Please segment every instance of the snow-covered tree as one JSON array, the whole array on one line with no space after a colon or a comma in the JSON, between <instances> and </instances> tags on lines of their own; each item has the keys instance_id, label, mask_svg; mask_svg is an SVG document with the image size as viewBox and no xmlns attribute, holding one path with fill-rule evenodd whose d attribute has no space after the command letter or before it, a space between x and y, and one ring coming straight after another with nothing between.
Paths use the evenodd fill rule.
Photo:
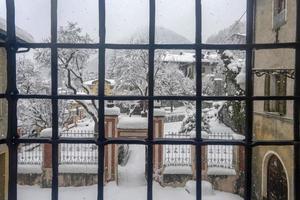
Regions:
<instances>
[{"instance_id":1,"label":"snow-covered tree","mask_svg":"<svg viewBox=\"0 0 300 200\"><path fill-rule=\"evenodd\" d=\"M113 93L116 95L137 95L144 96L148 95L148 52L144 50L124 50L122 51L114 51L110 59L110 64L108 70L108 77L114 79L116 82ZM155 54L154 81L154 89L155 95L191 95L195 93L195 85L193 81L189 78L185 76L182 70L175 64L169 63L164 60L167 52L161 51L156 51ZM146 102L143 110L146 111ZM144 40L141 37L140 40Z\"/></svg>"},{"instance_id":2,"label":"snow-covered tree","mask_svg":"<svg viewBox=\"0 0 300 200\"><path fill-rule=\"evenodd\" d=\"M58 68L59 72L58 75L61 81L62 89L68 93L66 94L86 94L90 96L91 92L85 84L85 74L87 74L86 68L90 56L96 53L96 51L92 49L75 49L65 48L63 49L59 49L58 54ZM91 38L88 34L84 34L81 28L75 23L68 22L66 26L59 27L58 34L58 43L88 43L93 42ZM75 100L85 111L93 120L95 124L95 132L98 132L97 127L98 120L97 113L97 104L95 100L84 101L82 100ZM41 64L49 64L51 61L49 56L50 52L44 49L40 49L35 55L36 60Z\"/></svg>"},{"instance_id":3,"label":"snow-covered tree","mask_svg":"<svg viewBox=\"0 0 300 200\"><path fill-rule=\"evenodd\" d=\"M18 101L18 121L19 127L26 131L26 132L39 131L52 126L52 116L51 109L52 107L51 100L43 99L23 99ZM17 57L17 85L18 89L21 94L48 94L50 91L50 82L44 79L41 72L44 67L39 65L24 55ZM65 118L64 113L59 110L59 123L62 124ZM60 107L65 107L64 102L59 102Z\"/></svg>"}]
</instances>

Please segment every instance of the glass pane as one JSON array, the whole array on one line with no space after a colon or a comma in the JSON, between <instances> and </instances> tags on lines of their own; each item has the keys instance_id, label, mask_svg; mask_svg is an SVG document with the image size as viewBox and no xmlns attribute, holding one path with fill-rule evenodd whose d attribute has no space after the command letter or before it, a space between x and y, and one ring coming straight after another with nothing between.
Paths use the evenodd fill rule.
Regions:
<instances>
[{"instance_id":1,"label":"glass pane","mask_svg":"<svg viewBox=\"0 0 300 200\"><path fill-rule=\"evenodd\" d=\"M253 147L252 176L252 195L254 199L270 199L274 198L283 199L294 199L294 164L293 159L294 155L293 146L259 146L254 148Z\"/></svg>"},{"instance_id":2,"label":"glass pane","mask_svg":"<svg viewBox=\"0 0 300 200\"><path fill-rule=\"evenodd\" d=\"M98 174L97 176L98 168L98 149L97 145L93 144L73 144L60 144L59 147L59 195L59 199L63 200L68 199L86 199L97 200L97 192Z\"/></svg>"},{"instance_id":3,"label":"glass pane","mask_svg":"<svg viewBox=\"0 0 300 200\"><path fill-rule=\"evenodd\" d=\"M6 89L7 82L6 78L7 72L6 73L7 65L7 60L6 56L7 56L5 48L0 48L0 84L1 82L0 87L0 93L5 93ZM0 42L2 41L0 38Z\"/></svg>"},{"instance_id":4,"label":"glass pane","mask_svg":"<svg viewBox=\"0 0 300 200\"><path fill-rule=\"evenodd\" d=\"M195 39L195 1L191 0L157 0L156 3L156 43L168 43L183 44L194 43Z\"/></svg>"},{"instance_id":5,"label":"glass pane","mask_svg":"<svg viewBox=\"0 0 300 200\"><path fill-rule=\"evenodd\" d=\"M203 178L202 185L203 197L214 197L210 199L231 199L242 200L244 195L244 187L245 181L244 177L245 169L244 165L245 155L243 146L219 145L209 145L202 148L202 170Z\"/></svg>"},{"instance_id":6,"label":"glass pane","mask_svg":"<svg viewBox=\"0 0 300 200\"><path fill-rule=\"evenodd\" d=\"M6 138L7 134L7 130L8 114L8 103L6 99L0 99L0 139L5 138Z\"/></svg>"},{"instance_id":7,"label":"glass pane","mask_svg":"<svg viewBox=\"0 0 300 200\"><path fill-rule=\"evenodd\" d=\"M245 73L246 55L245 51L229 50L204 50L202 53L202 94L205 96L241 96L245 95Z\"/></svg>"},{"instance_id":8,"label":"glass pane","mask_svg":"<svg viewBox=\"0 0 300 200\"><path fill-rule=\"evenodd\" d=\"M254 33L255 43L278 43L291 42L295 42L296 36L296 1L275 0L267 2L259 1L257 2L255 8L255 22Z\"/></svg>"},{"instance_id":9,"label":"glass pane","mask_svg":"<svg viewBox=\"0 0 300 200\"><path fill-rule=\"evenodd\" d=\"M31 138L44 137L48 138L52 137L52 107L51 100L47 99L19 99L18 102L17 107L18 133L21 138Z\"/></svg>"},{"instance_id":10,"label":"glass pane","mask_svg":"<svg viewBox=\"0 0 300 200\"><path fill-rule=\"evenodd\" d=\"M254 50L254 68L253 72L254 76L254 96L292 96L294 93L295 66L295 49L270 49L268 50Z\"/></svg>"},{"instance_id":11,"label":"glass pane","mask_svg":"<svg viewBox=\"0 0 300 200\"><path fill-rule=\"evenodd\" d=\"M59 49L58 52L58 93L65 95L98 95L98 57L97 50L93 49Z\"/></svg>"},{"instance_id":12,"label":"glass pane","mask_svg":"<svg viewBox=\"0 0 300 200\"><path fill-rule=\"evenodd\" d=\"M203 42L210 43L217 43L222 44L220 43L236 44L245 43L246 35L246 0L217 0L213 1L209 0L202 0L202 21L203 25L202 37Z\"/></svg>"},{"instance_id":13,"label":"glass pane","mask_svg":"<svg viewBox=\"0 0 300 200\"><path fill-rule=\"evenodd\" d=\"M163 50L156 50L155 53L154 79L155 84L154 89L154 95L171 96L188 96L196 94L196 80L195 57L195 52L190 50L169 50L171 51Z\"/></svg>"},{"instance_id":14,"label":"glass pane","mask_svg":"<svg viewBox=\"0 0 300 200\"><path fill-rule=\"evenodd\" d=\"M29 52L17 54L16 68L17 72L17 86L20 94L51 94L51 54L50 49L31 49Z\"/></svg>"},{"instance_id":15,"label":"glass pane","mask_svg":"<svg viewBox=\"0 0 300 200\"><path fill-rule=\"evenodd\" d=\"M128 1L118 0L111 0L106 2L106 30L107 35L106 42L109 43L118 43L141 44L148 43L149 38L148 34L149 12L149 2L144 0L132 0Z\"/></svg>"},{"instance_id":16,"label":"glass pane","mask_svg":"<svg viewBox=\"0 0 300 200\"><path fill-rule=\"evenodd\" d=\"M18 171L17 182L18 186L17 191L18 199L23 200L28 200L32 199L32 195L37 196L42 200L51 200L52 171L52 149L51 144L41 144L34 143L30 144L20 144L18 148Z\"/></svg>"},{"instance_id":17,"label":"glass pane","mask_svg":"<svg viewBox=\"0 0 300 200\"><path fill-rule=\"evenodd\" d=\"M205 101L202 104L202 137L206 139L223 140L243 140L245 137L245 101Z\"/></svg>"},{"instance_id":18,"label":"glass pane","mask_svg":"<svg viewBox=\"0 0 300 200\"><path fill-rule=\"evenodd\" d=\"M51 14L50 15L51 10L50 5L50 0L46 0L42 1L38 0L16 0L15 3L16 27L16 33L18 37L21 41L28 42L50 42Z\"/></svg>"},{"instance_id":19,"label":"glass pane","mask_svg":"<svg viewBox=\"0 0 300 200\"><path fill-rule=\"evenodd\" d=\"M139 100L135 101L105 101L105 137L110 138L122 137L143 139L147 138L148 132L148 101Z\"/></svg>"},{"instance_id":20,"label":"glass pane","mask_svg":"<svg viewBox=\"0 0 300 200\"><path fill-rule=\"evenodd\" d=\"M154 125L154 137L159 138L168 138L172 139L185 138L185 139L190 138L194 138L196 134L196 102L194 101L162 100L160 101L154 101L154 116L153 121Z\"/></svg>"},{"instance_id":21,"label":"glass pane","mask_svg":"<svg viewBox=\"0 0 300 200\"><path fill-rule=\"evenodd\" d=\"M194 148L190 145L154 145L153 154L153 191L154 199L162 200L167 199L171 196L176 195L176 199L184 199L191 200L196 199L195 189L196 185L195 178L196 174L195 167L195 163L193 159L195 159Z\"/></svg>"},{"instance_id":22,"label":"glass pane","mask_svg":"<svg viewBox=\"0 0 300 200\"><path fill-rule=\"evenodd\" d=\"M270 100L268 101L254 101L253 132L254 139L259 140L293 140L293 101L281 100Z\"/></svg>"},{"instance_id":23,"label":"glass pane","mask_svg":"<svg viewBox=\"0 0 300 200\"><path fill-rule=\"evenodd\" d=\"M106 93L106 95L123 95L130 96L128 95L143 96L148 96L148 51L139 49L141 50L110 50L106 51L106 73L105 78L106 76L107 87L111 87Z\"/></svg>"},{"instance_id":24,"label":"glass pane","mask_svg":"<svg viewBox=\"0 0 300 200\"><path fill-rule=\"evenodd\" d=\"M99 41L99 15L98 0L58 0L58 42L65 43L91 43Z\"/></svg>"},{"instance_id":25,"label":"glass pane","mask_svg":"<svg viewBox=\"0 0 300 200\"><path fill-rule=\"evenodd\" d=\"M108 199L125 200L129 198L143 200L147 200L147 193L146 170L146 154L147 148L143 145L107 145L105 149L105 161L104 165L105 167L104 180L105 184L104 189L104 199Z\"/></svg>"},{"instance_id":26,"label":"glass pane","mask_svg":"<svg viewBox=\"0 0 300 200\"><path fill-rule=\"evenodd\" d=\"M6 31L6 0L0 0L0 29Z\"/></svg>"},{"instance_id":27,"label":"glass pane","mask_svg":"<svg viewBox=\"0 0 300 200\"><path fill-rule=\"evenodd\" d=\"M60 131L60 137L67 138L93 138L97 136L98 132L98 101L94 100L70 100L58 100L59 114L58 119Z\"/></svg>"},{"instance_id":28,"label":"glass pane","mask_svg":"<svg viewBox=\"0 0 300 200\"><path fill-rule=\"evenodd\" d=\"M0 147L0 182L1 182L0 189L0 198L6 200L8 197L8 187L9 169L9 165L8 167L9 159L9 154L7 146L5 144L1 144Z\"/></svg>"}]
</instances>

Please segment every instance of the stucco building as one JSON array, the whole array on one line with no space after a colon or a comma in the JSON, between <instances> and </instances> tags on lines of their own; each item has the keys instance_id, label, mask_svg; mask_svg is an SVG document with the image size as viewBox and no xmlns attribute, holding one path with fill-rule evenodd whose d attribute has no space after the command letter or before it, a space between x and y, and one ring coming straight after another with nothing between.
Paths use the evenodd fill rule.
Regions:
<instances>
[{"instance_id":1,"label":"stucco building","mask_svg":"<svg viewBox=\"0 0 300 200\"><path fill-rule=\"evenodd\" d=\"M253 199L264 200L264 199L281 200L293 200L294 187L293 184L294 180L293 167L293 146L261 146L253 148ZM267 50L256 50L254 53L254 75L254 96L284 96L293 95L294 89L295 49L269 49ZM254 43L273 43L294 42L296 37L296 0L256 0L255 12ZM253 140L289 140L293 139L293 101L277 100L271 100L269 101L254 101L254 108L253 135Z\"/></svg>"}]
</instances>

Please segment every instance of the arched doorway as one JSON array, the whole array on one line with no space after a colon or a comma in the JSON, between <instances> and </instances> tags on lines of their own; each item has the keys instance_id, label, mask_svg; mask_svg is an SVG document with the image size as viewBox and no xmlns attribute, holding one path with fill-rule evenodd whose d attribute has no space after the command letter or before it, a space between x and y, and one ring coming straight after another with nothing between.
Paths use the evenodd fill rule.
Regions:
<instances>
[{"instance_id":1,"label":"arched doorway","mask_svg":"<svg viewBox=\"0 0 300 200\"><path fill-rule=\"evenodd\" d=\"M276 155L272 155L269 160L268 162L267 175L267 199L270 200L288 200L288 192L287 177L282 164L281 162Z\"/></svg>"}]
</instances>

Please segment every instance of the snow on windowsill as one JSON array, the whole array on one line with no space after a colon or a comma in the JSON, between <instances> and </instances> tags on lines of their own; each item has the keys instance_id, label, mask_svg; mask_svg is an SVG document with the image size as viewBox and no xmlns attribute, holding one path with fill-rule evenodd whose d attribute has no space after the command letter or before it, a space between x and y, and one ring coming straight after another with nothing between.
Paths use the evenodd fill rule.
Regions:
<instances>
[{"instance_id":1,"label":"snow on windowsill","mask_svg":"<svg viewBox=\"0 0 300 200\"><path fill-rule=\"evenodd\" d=\"M19 164L18 167L18 173L21 174L41 174L42 172L42 166L40 165L33 165L25 164L27 165Z\"/></svg>"},{"instance_id":2,"label":"snow on windowsill","mask_svg":"<svg viewBox=\"0 0 300 200\"><path fill-rule=\"evenodd\" d=\"M165 167L165 168L163 172L163 174L183 174L181 175L186 174L190 175L192 174L192 170L190 166L169 166Z\"/></svg>"},{"instance_id":3,"label":"snow on windowsill","mask_svg":"<svg viewBox=\"0 0 300 200\"><path fill-rule=\"evenodd\" d=\"M231 169L218 167L208 167L207 174L208 175L225 175L232 176L236 175L236 173L235 169Z\"/></svg>"},{"instance_id":4,"label":"snow on windowsill","mask_svg":"<svg viewBox=\"0 0 300 200\"><path fill-rule=\"evenodd\" d=\"M92 165L90 164L86 165L82 164L62 164L60 165L59 166L59 172L62 173L77 173L75 174L82 173L93 174L97 174L98 166L97 164Z\"/></svg>"}]
</instances>

